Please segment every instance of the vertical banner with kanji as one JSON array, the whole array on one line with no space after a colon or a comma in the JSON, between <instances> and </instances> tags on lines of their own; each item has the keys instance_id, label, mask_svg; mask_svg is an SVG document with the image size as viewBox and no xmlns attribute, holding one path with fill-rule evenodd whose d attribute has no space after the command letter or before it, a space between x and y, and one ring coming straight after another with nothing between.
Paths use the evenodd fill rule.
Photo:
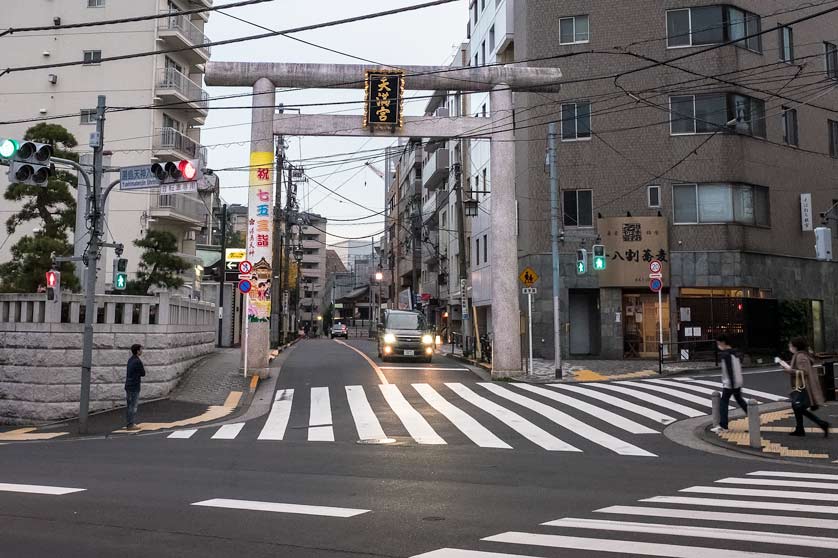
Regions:
<instances>
[{"instance_id":1,"label":"vertical banner with kanji","mask_svg":"<svg viewBox=\"0 0 838 558\"><path fill-rule=\"evenodd\" d=\"M249 322L269 322L271 309L272 247L273 222L272 205L273 154L269 152L251 152L248 205L247 258L253 265L252 274L252 289L250 293L247 313Z\"/></svg>"}]
</instances>

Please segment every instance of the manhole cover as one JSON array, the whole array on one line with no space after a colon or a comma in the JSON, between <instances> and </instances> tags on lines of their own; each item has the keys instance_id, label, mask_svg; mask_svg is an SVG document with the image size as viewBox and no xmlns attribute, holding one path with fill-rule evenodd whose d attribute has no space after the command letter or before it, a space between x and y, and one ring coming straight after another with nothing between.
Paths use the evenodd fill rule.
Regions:
<instances>
[{"instance_id":1,"label":"manhole cover","mask_svg":"<svg viewBox=\"0 0 838 558\"><path fill-rule=\"evenodd\" d=\"M377 439L364 439L356 441L358 444L377 445L381 445L395 443L397 440L390 438L379 438Z\"/></svg>"}]
</instances>

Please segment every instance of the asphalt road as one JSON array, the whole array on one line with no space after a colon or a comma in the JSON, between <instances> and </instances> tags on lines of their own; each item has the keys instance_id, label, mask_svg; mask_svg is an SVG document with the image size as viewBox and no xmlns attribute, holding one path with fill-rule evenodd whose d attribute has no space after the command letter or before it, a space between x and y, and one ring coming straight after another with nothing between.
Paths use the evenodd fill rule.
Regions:
<instances>
[{"instance_id":1,"label":"asphalt road","mask_svg":"<svg viewBox=\"0 0 838 558\"><path fill-rule=\"evenodd\" d=\"M457 362L438 358L431 364L379 362L370 343L315 340L302 342L290 353L277 383L277 398L269 415L248 422L161 435L0 445L0 556L122 557L173 556L183 557L232 556L354 557L381 556L448 558L663 556L715 558L786 556L829 557L837 554L838 472L705 453L674 443L661 433L667 421L705 412L703 384L679 380L578 387L577 391L542 386L536 391L501 383L488 386ZM781 395L788 390L779 374L748 375L750 388ZM787 475L797 470L820 476L804 480ZM84 489L59 495L55 487Z\"/></svg>"}]
</instances>

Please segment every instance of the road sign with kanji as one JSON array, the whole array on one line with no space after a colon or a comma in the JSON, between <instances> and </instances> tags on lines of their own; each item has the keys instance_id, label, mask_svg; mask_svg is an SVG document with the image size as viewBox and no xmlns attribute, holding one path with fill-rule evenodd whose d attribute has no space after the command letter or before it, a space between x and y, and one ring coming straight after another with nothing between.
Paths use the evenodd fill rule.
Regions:
<instances>
[{"instance_id":1,"label":"road sign with kanji","mask_svg":"<svg viewBox=\"0 0 838 558\"><path fill-rule=\"evenodd\" d=\"M523 270L519 276L519 280L527 287L531 287L535 283L538 281L539 277L537 273L530 267L528 267Z\"/></svg>"}]
</instances>

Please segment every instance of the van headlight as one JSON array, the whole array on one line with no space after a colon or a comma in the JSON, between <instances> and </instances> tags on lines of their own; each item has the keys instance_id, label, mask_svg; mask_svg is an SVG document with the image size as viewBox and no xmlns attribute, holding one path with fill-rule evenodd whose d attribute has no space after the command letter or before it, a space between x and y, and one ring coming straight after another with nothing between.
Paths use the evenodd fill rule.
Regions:
<instances>
[{"instance_id":1,"label":"van headlight","mask_svg":"<svg viewBox=\"0 0 838 558\"><path fill-rule=\"evenodd\" d=\"M422 343L425 345L431 345L434 343L434 339L432 335L428 334L426 334L422 336Z\"/></svg>"},{"instance_id":2,"label":"van headlight","mask_svg":"<svg viewBox=\"0 0 838 558\"><path fill-rule=\"evenodd\" d=\"M385 334L383 339L385 344L395 344L396 342L396 338L394 334L390 333L386 334Z\"/></svg>"}]
</instances>

